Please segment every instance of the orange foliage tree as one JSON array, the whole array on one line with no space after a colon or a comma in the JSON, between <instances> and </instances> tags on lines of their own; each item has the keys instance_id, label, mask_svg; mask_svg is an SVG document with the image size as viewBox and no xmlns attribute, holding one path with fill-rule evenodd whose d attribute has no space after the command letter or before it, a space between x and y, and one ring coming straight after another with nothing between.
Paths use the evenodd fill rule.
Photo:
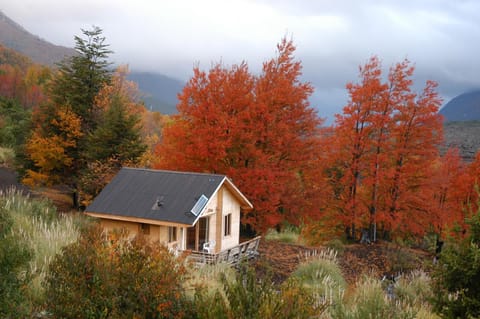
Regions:
<instances>
[{"instance_id":1,"label":"orange foliage tree","mask_svg":"<svg viewBox=\"0 0 480 319\"><path fill-rule=\"evenodd\" d=\"M439 157L437 161L433 163L433 173L431 181L434 190L433 195L431 214L433 231L441 236L444 236L451 232L454 225L459 226L464 229L466 227L465 222L467 216L465 215L468 195L473 191L470 175L468 171L468 165L461 160L458 149L454 148L448 150L443 156Z\"/></svg>"},{"instance_id":2,"label":"orange foliage tree","mask_svg":"<svg viewBox=\"0 0 480 319\"><path fill-rule=\"evenodd\" d=\"M164 129L162 142L156 149L158 160L154 167L159 168L228 174L254 204L255 211L243 217L243 222L248 224L258 231L263 231L284 221L296 223L309 213L302 210L304 197L302 194L311 180L307 177L312 167L311 163L319 151L319 128L321 121L314 110L309 105L308 98L313 90L310 84L300 81L301 63L295 60L293 55L295 48L292 42L284 39L278 45L278 56L264 63L260 76L253 76L245 63L227 68L220 64L216 64L207 72L194 68L194 74L179 96L178 115Z\"/></svg>"},{"instance_id":3,"label":"orange foliage tree","mask_svg":"<svg viewBox=\"0 0 480 319\"><path fill-rule=\"evenodd\" d=\"M417 233L422 232L430 221L427 201L430 189L428 185L430 164L438 155L437 147L443 138L441 119L437 112L441 102L435 91L435 83L429 81L421 94L411 92L413 68L407 60L391 68L386 81L382 79L381 63L377 57L372 57L360 70L360 83L346 85L350 98L341 115L337 115L333 134L331 138L330 172L335 170L336 174L330 174L332 192L336 193L328 207L336 213L336 217L342 222L349 237L356 238L358 227L369 229L372 239L376 239L377 226L387 233L391 231Z\"/></svg>"},{"instance_id":4,"label":"orange foliage tree","mask_svg":"<svg viewBox=\"0 0 480 319\"><path fill-rule=\"evenodd\" d=\"M81 119L67 108L60 108L55 112L54 116L41 126L37 126L34 130L31 137L27 140L26 147L26 152L36 168L35 170L28 169L24 178L23 182L28 185L49 185L56 184L61 182L61 177L65 174L73 174L75 170L74 163L74 159L71 155L71 150L76 148L79 140L83 134L81 131Z\"/></svg>"}]
</instances>

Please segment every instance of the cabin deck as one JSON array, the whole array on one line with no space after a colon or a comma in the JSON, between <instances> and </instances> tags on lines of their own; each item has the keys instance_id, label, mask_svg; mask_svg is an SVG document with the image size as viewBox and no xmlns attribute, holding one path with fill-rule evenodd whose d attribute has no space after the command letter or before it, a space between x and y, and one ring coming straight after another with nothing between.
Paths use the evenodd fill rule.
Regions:
<instances>
[{"instance_id":1,"label":"cabin deck","mask_svg":"<svg viewBox=\"0 0 480 319\"><path fill-rule=\"evenodd\" d=\"M234 265L238 264L241 260L248 260L254 258L258 256L258 248L261 237L262 236L258 236L250 240L243 242L238 245L215 254L205 252L195 251L184 251L187 255L187 259L195 263L200 264L216 264L221 262L230 264Z\"/></svg>"}]
</instances>

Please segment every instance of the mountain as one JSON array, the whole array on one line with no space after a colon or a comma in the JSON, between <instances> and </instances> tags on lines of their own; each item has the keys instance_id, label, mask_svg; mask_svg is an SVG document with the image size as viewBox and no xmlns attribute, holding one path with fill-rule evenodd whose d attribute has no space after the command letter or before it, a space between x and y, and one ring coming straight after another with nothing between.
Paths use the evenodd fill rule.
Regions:
<instances>
[{"instance_id":1,"label":"mountain","mask_svg":"<svg viewBox=\"0 0 480 319\"><path fill-rule=\"evenodd\" d=\"M441 150L442 154L449 148L453 147L458 148L460 155L464 161L469 162L473 161L477 152L480 151L480 121L457 121L455 122L452 121L444 123L444 133L445 141L444 146Z\"/></svg>"},{"instance_id":2,"label":"mountain","mask_svg":"<svg viewBox=\"0 0 480 319\"><path fill-rule=\"evenodd\" d=\"M137 83L141 91L144 93L142 97L147 108L158 111L164 114L173 114L177 112L176 108L177 100L177 94L180 93L185 83L181 81L164 75L159 73L133 71L128 75L128 79Z\"/></svg>"},{"instance_id":3,"label":"mountain","mask_svg":"<svg viewBox=\"0 0 480 319\"><path fill-rule=\"evenodd\" d=\"M440 114L444 116L447 122L454 121L476 121L480 120L480 89L461 94L457 96L451 100L440 110Z\"/></svg>"},{"instance_id":4,"label":"mountain","mask_svg":"<svg viewBox=\"0 0 480 319\"><path fill-rule=\"evenodd\" d=\"M34 35L15 22L0 11L0 44L6 47L14 50L28 57L34 62L51 66L67 57L73 56L77 53L73 48L69 48L52 44ZM137 83L147 107L151 110L157 111L166 114L171 114L176 113L177 95L184 86L183 82L156 72L138 72L133 69L127 78Z\"/></svg>"},{"instance_id":5,"label":"mountain","mask_svg":"<svg viewBox=\"0 0 480 319\"><path fill-rule=\"evenodd\" d=\"M0 42L5 46L21 53L29 57L36 63L53 66L57 62L67 56L71 56L76 53L74 49L52 44L30 33L18 24L9 18L0 11Z\"/></svg>"}]
</instances>

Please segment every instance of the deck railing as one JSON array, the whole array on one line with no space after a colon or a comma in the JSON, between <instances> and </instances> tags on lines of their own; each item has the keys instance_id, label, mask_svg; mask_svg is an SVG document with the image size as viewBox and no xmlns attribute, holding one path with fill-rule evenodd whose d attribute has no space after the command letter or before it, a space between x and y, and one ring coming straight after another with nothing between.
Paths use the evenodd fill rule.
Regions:
<instances>
[{"instance_id":1,"label":"deck railing","mask_svg":"<svg viewBox=\"0 0 480 319\"><path fill-rule=\"evenodd\" d=\"M227 263L235 265L242 260L248 260L254 258L258 255L258 248L261 237L262 236L258 236L252 239L241 243L231 248L222 251L218 253L211 253L196 251L184 251L187 255L187 259L195 263L202 264L215 264L221 262Z\"/></svg>"}]
</instances>

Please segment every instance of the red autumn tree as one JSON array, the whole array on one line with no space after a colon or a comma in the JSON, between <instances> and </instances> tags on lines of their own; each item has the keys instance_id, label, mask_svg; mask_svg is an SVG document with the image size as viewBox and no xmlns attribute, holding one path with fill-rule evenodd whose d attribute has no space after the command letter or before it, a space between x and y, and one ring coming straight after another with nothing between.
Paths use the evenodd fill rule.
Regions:
<instances>
[{"instance_id":1,"label":"red autumn tree","mask_svg":"<svg viewBox=\"0 0 480 319\"><path fill-rule=\"evenodd\" d=\"M443 136L440 118L437 114L440 101L435 91L435 84L429 81L421 95L411 92L413 68L407 60L391 68L386 81L382 80L382 70L378 57L372 57L360 71L360 83L347 85L350 99L342 114L336 117L335 129L332 140L330 172L337 172L328 176L334 180L329 184L336 188L331 191L337 194L330 205L343 223L349 237L356 238L356 229L360 227L370 229L374 240L377 232L377 224L384 231L405 231L415 233L421 231L414 222L428 223L425 200L430 189L427 186L430 163L438 156L437 147Z\"/></svg>"},{"instance_id":2,"label":"red autumn tree","mask_svg":"<svg viewBox=\"0 0 480 319\"><path fill-rule=\"evenodd\" d=\"M309 105L308 98L314 89L309 84L300 81L302 64L294 59L295 46L284 38L278 46L278 56L264 63L262 72L258 77L251 74L246 63L227 68L220 64L216 64L207 72L194 68L194 74L179 96L178 110L180 114L163 130L163 141L156 151L158 157L157 168L184 170L227 174L231 178L254 204L255 211L244 217L242 221L249 224L259 231L263 231L285 220L297 223L307 212L302 210L302 193L310 179L306 176L310 170L312 162L318 150L319 126L321 122L316 113Z\"/></svg>"},{"instance_id":3,"label":"red autumn tree","mask_svg":"<svg viewBox=\"0 0 480 319\"><path fill-rule=\"evenodd\" d=\"M339 216L346 227L347 236L355 238L357 225L364 224L368 219L368 204L364 195L365 189L365 179L372 176L371 181L376 182L374 175L378 174L379 158L383 140L382 131L385 125L385 121L380 115L387 116L391 113L385 101L385 93L388 87L381 81L382 70L378 57L372 57L364 67L360 67L360 76L361 80L359 84L347 83L347 88L350 98L348 105L344 107L342 115L336 115L336 127L332 142L335 147L333 156L336 160L336 164L342 172L341 180L335 181L342 185L342 190L338 197L335 206L338 210ZM373 156L374 163L373 168L369 166L369 158ZM386 108L381 112L377 112L377 108ZM375 132L379 134L374 137Z\"/></svg>"},{"instance_id":4,"label":"red autumn tree","mask_svg":"<svg viewBox=\"0 0 480 319\"><path fill-rule=\"evenodd\" d=\"M433 164L434 173L431 178L432 189L434 190L430 213L433 230L442 237L449 234L453 227L457 225L465 228L465 216L464 212L466 211L465 203L467 195L471 191L470 176L467 170L467 166L460 157L458 149L453 148L449 150Z\"/></svg>"},{"instance_id":5,"label":"red autumn tree","mask_svg":"<svg viewBox=\"0 0 480 319\"><path fill-rule=\"evenodd\" d=\"M443 140L443 128L442 119L438 112L441 102L436 89L437 83L428 80L422 93L418 94L405 90L403 103L398 103L392 120L395 124L392 132L393 150L391 166L389 173L388 193L386 195L386 208L384 222L387 229L416 234L422 234L425 230L430 221L429 203L430 194L429 181L432 175L431 164L439 156L438 148ZM410 71L413 73L413 66Z\"/></svg>"},{"instance_id":6,"label":"red autumn tree","mask_svg":"<svg viewBox=\"0 0 480 319\"><path fill-rule=\"evenodd\" d=\"M463 202L466 205L470 205L472 206L470 211L476 212L480 208L476 206L478 206L480 193L480 151L478 151L473 162L468 165L467 170L468 177L466 177L465 182L468 188Z\"/></svg>"}]
</instances>

